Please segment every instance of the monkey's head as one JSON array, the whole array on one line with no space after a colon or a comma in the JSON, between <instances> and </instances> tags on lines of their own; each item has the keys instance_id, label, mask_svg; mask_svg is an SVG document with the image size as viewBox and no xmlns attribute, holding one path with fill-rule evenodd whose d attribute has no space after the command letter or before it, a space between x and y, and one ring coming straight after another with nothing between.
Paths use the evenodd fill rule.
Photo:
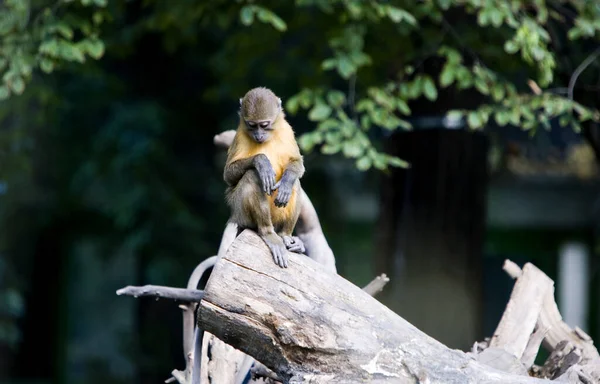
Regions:
<instances>
[{"instance_id":1,"label":"monkey's head","mask_svg":"<svg viewBox=\"0 0 600 384\"><path fill-rule=\"evenodd\" d=\"M249 136L259 143L263 143L269 140L274 128L273 124L282 110L281 99L276 96L272 91L266 88L260 87L249 90L244 97L240 99L240 116L244 123Z\"/></svg>"}]
</instances>

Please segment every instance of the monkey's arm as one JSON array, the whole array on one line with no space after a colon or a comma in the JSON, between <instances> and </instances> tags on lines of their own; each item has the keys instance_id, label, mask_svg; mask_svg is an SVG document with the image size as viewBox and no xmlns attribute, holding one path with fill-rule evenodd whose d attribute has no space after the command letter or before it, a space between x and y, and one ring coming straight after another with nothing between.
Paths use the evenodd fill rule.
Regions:
<instances>
[{"instance_id":1,"label":"monkey's arm","mask_svg":"<svg viewBox=\"0 0 600 384\"><path fill-rule=\"evenodd\" d=\"M297 180L299 180L303 175L305 171L305 166L304 168L302 156L291 161L288 165L278 183L273 188L278 190L278 192L274 202L277 207L285 207L288 203Z\"/></svg>"},{"instance_id":2,"label":"monkey's arm","mask_svg":"<svg viewBox=\"0 0 600 384\"><path fill-rule=\"evenodd\" d=\"M246 172L251 169L256 169L257 172L262 183L262 188L264 192L270 195L275 188L275 173L269 160L264 154L258 154L248 158L237 160L231 163L227 163L224 169L224 181L230 186L235 186Z\"/></svg>"}]
</instances>

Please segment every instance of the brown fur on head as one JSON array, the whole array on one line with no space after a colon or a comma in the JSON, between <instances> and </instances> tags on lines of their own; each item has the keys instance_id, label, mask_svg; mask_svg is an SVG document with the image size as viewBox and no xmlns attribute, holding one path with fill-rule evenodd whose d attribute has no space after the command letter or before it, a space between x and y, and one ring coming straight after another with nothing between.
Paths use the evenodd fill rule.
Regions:
<instances>
[{"instance_id":1,"label":"brown fur on head","mask_svg":"<svg viewBox=\"0 0 600 384\"><path fill-rule=\"evenodd\" d=\"M240 99L240 112L241 116L245 121L258 122L268 120L274 121L281 111L281 99L276 96L270 89L263 87L258 87L252 89L246 93L244 97Z\"/></svg>"},{"instance_id":2,"label":"brown fur on head","mask_svg":"<svg viewBox=\"0 0 600 384\"><path fill-rule=\"evenodd\" d=\"M244 125L249 136L259 143L263 143L269 140L274 127L274 123L282 112L281 99L276 96L269 88L260 87L249 90L244 97L240 99L240 117Z\"/></svg>"}]
</instances>

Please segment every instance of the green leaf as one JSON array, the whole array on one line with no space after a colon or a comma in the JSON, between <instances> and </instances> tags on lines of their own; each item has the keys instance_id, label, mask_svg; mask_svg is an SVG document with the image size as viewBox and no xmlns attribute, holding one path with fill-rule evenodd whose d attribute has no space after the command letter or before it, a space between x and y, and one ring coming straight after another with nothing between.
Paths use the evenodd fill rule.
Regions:
<instances>
[{"instance_id":1,"label":"green leaf","mask_svg":"<svg viewBox=\"0 0 600 384\"><path fill-rule=\"evenodd\" d=\"M370 157L368 156L364 156L362 157L356 161L356 165L357 169L362 170L360 171L365 171L371 168L372 164L372 161Z\"/></svg>"},{"instance_id":2,"label":"green leaf","mask_svg":"<svg viewBox=\"0 0 600 384\"><path fill-rule=\"evenodd\" d=\"M287 30L287 25L283 19L282 19L278 16L274 14L272 19L271 20L271 25L277 30L281 32L283 32Z\"/></svg>"},{"instance_id":3,"label":"green leaf","mask_svg":"<svg viewBox=\"0 0 600 384\"><path fill-rule=\"evenodd\" d=\"M40 68L43 72L47 73L51 73L53 71L54 67L54 62L51 60L46 58L42 58L40 62Z\"/></svg>"},{"instance_id":4,"label":"green leaf","mask_svg":"<svg viewBox=\"0 0 600 384\"><path fill-rule=\"evenodd\" d=\"M91 40L87 40L86 46L86 50L87 52L92 58L97 59L101 58L104 54L105 48L103 41L99 39L89 39Z\"/></svg>"},{"instance_id":5,"label":"green leaf","mask_svg":"<svg viewBox=\"0 0 600 384\"><path fill-rule=\"evenodd\" d=\"M391 156L389 156L388 159L388 163L393 166L403 168L409 168L410 166L408 162L401 159L397 157Z\"/></svg>"},{"instance_id":6,"label":"green leaf","mask_svg":"<svg viewBox=\"0 0 600 384\"><path fill-rule=\"evenodd\" d=\"M321 143L323 139L321 133L317 132L311 132L303 135L298 139L298 143L301 148L305 151L309 152L310 151L314 148L314 146Z\"/></svg>"},{"instance_id":7,"label":"green leaf","mask_svg":"<svg viewBox=\"0 0 600 384\"><path fill-rule=\"evenodd\" d=\"M321 152L324 154L329 155L334 154L340 151L341 147L341 145L339 144L335 145L327 144L326 144L321 147Z\"/></svg>"},{"instance_id":8,"label":"green leaf","mask_svg":"<svg viewBox=\"0 0 600 384\"><path fill-rule=\"evenodd\" d=\"M101 7L105 7L107 4L107 0L94 0L94 2L97 6Z\"/></svg>"},{"instance_id":9,"label":"green leaf","mask_svg":"<svg viewBox=\"0 0 600 384\"><path fill-rule=\"evenodd\" d=\"M289 98L285 105L285 109L293 115L296 114L299 108L299 97L296 96Z\"/></svg>"},{"instance_id":10,"label":"green leaf","mask_svg":"<svg viewBox=\"0 0 600 384\"><path fill-rule=\"evenodd\" d=\"M415 26L417 25L417 21L413 15L402 9L391 6L387 6L387 12L388 16L393 22L398 23L403 20L412 25Z\"/></svg>"},{"instance_id":11,"label":"green leaf","mask_svg":"<svg viewBox=\"0 0 600 384\"><path fill-rule=\"evenodd\" d=\"M471 129L477 129L482 127L483 125L483 121L481 117L477 111L472 111L468 113L467 122L468 124Z\"/></svg>"},{"instance_id":12,"label":"green leaf","mask_svg":"<svg viewBox=\"0 0 600 384\"><path fill-rule=\"evenodd\" d=\"M369 129L371 125L371 120L369 116L367 115L362 115L360 120L361 122L361 127L366 130L367 129Z\"/></svg>"},{"instance_id":13,"label":"green leaf","mask_svg":"<svg viewBox=\"0 0 600 384\"><path fill-rule=\"evenodd\" d=\"M402 119L398 119L397 124L402 128L406 130L412 130L413 127L412 126L408 121Z\"/></svg>"},{"instance_id":14,"label":"green leaf","mask_svg":"<svg viewBox=\"0 0 600 384\"><path fill-rule=\"evenodd\" d=\"M411 111L408 105L403 99L399 98L397 98L396 101L397 107L400 112L405 115L410 115L411 113Z\"/></svg>"},{"instance_id":15,"label":"green leaf","mask_svg":"<svg viewBox=\"0 0 600 384\"><path fill-rule=\"evenodd\" d=\"M345 95L342 91L332 90L334 91L329 91L327 95L327 100L330 105L334 107L339 107L343 105L346 99Z\"/></svg>"},{"instance_id":16,"label":"green leaf","mask_svg":"<svg viewBox=\"0 0 600 384\"><path fill-rule=\"evenodd\" d=\"M348 140L350 141L345 141L343 144L343 155L349 158L356 158L362 155L363 151L362 147L359 146L357 142L353 140Z\"/></svg>"},{"instance_id":17,"label":"green leaf","mask_svg":"<svg viewBox=\"0 0 600 384\"><path fill-rule=\"evenodd\" d=\"M343 56L338 59L337 65L338 71L342 78L347 79L348 79L355 73L356 69L355 65L345 56Z\"/></svg>"},{"instance_id":18,"label":"green leaf","mask_svg":"<svg viewBox=\"0 0 600 384\"><path fill-rule=\"evenodd\" d=\"M489 89L487 85L483 79L479 78L475 78L474 84L476 89L481 93L485 95L489 94Z\"/></svg>"},{"instance_id":19,"label":"green leaf","mask_svg":"<svg viewBox=\"0 0 600 384\"><path fill-rule=\"evenodd\" d=\"M318 103L309 111L308 118L312 121L320 121L325 119L330 116L331 112L332 112L332 108L326 104L321 102L322 103Z\"/></svg>"},{"instance_id":20,"label":"green leaf","mask_svg":"<svg viewBox=\"0 0 600 384\"><path fill-rule=\"evenodd\" d=\"M104 18L103 14L100 12L95 12L92 17L92 19L95 25L99 25L103 22Z\"/></svg>"},{"instance_id":21,"label":"green leaf","mask_svg":"<svg viewBox=\"0 0 600 384\"><path fill-rule=\"evenodd\" d=\"M518 107L514 107L510 112L509 116L509 120L512 125L518 126L520 123L520 108Z\"/></svg>"},{"instance_id":22,"label":"green leaf","mask_svg":"<svg viewBox=\"0 0 600 384\"><path fill-rule=\"evenodd\" d=\"M324 70L330 70L334 68L338 65L338 60L334 58L324 60L321 64L321 68Z\"/></svg>"},{"instance_id":23,"label":"green leaf","mask_svg":"<svg viewBox=\"0 0 600 384\"><path fill-rule=\"evenodd\" d=\"M502 24L503 18L503 16L501 12L498 8L490 8L490 13L491 23L494 27L498 28Z\"/></svg>"},{"instance_id":24,"label":"green leaf","mask_svg":"<svg viewBox=\"0 0 600 384\"><path fill-rule=\"evenodd\" d=\"M500 84L495 84L491 90L491 92L493 99L497 102L498 102L504 98L505 91L504 87Z\"/></svg>"},{"instance_id":25,"label":"green leaf","mask_svg":"<svg viewBox=\"0 0 600 384\"><path fill-rule=\"evenodd\" d=\"M0 100L6 100L10 95L10 91L8 87L4 85L0 86Z\"/></svg>"},{"instance_id":26,"label":"green leaf","mask_svg":"<svg viewBox=\"0 0 600 384\"><path fill-rule=\"evenodd\" d=\"M317 129L322 132L323 132L340 127L340 121L332 118L321 121L317 126Z\"/></svg>"},{"instance_id":27,"label":"green leaf","mask_svg":"<svg viewBox=\"0 0 600 384\"><path fill-rule=\"evenodd\" d=\"M74 34L73 31L70 26L69 26L65 23L58 23L55 27L58 32L65 38L69 40L71 40L72 39Z\"/></svg>"},{"instance_id":28,"label":"green leaf","mask_svg":"<svg viewBox=\"0 0 600 384\"><path fill-rule=\"evenodd\" d=\"M253 6L245 5L247 6L242 7L240 11L240 20L242 24L248 26L252 24L254 20L254 14L255 10Z\"/></svg>"},{"instance_id":29,"label":"green leaf","mask_svg":"<svg viewBox=\"0 0 600 384\"><path fill-rule=\"evenodd\" d=\"M494 116L496 123L501 126L504 126L508 124L510 117L510 116L509 112L501 110L502 111L497 111Z\"/></svg>"},{"instance_id":30,"label":"green leaf","mask_svg":"<svg viewBox=\"0 0 600 384\"><path fill-rule=\"evenodd\" d=\"M18 95L22 94L25 88L25 84L23 78L19 76L13 77L10 83L10 86L14 93Z\"/></svg>"},{"instance_id":31,"label":"green leaf","mask_svg":"<svg viewBox=\"0 0 600 384\"><path fill-rule=\"evenodd\" d=\"M510 41L506 41L504 45L504 50L509 54L513 54L517 52L518 51L518 47L516 43L514 41L508 40Z\"/></svg>"},{"instance_id":32,"label":"green leaf","mask_svg":"<svg viewBox=\"0 0 600 384\"><path fill-rule=\"evenodd\" d=\"M464 112L459 110L450 110L446 115L446 117L447 119L456 121L462 119L464 116Z\"/></svg>"},{"instance_id":33,"label":"green leaf","mask_svg":"<svg viewBox=\"0 0 600 384\"><path fill-rule=\"evenodd\" d=\"M439 80L440 86L445 88L446 87L450 86L454 81L455 77L454 68L448 64L446 64L440 75Z\"/></svg>"},{"instance_id":34,"label":"green leaf","mask_svg":"<svg viewBox=\"0 0 600 384\"><path fill-rule=\"evenodd\" d=\"M426 98L430 100L430 101L434 101L437 99L438 93L435 84L430 76L426 75L423 78L423 92Z\"/></svg>"}]
</instances>

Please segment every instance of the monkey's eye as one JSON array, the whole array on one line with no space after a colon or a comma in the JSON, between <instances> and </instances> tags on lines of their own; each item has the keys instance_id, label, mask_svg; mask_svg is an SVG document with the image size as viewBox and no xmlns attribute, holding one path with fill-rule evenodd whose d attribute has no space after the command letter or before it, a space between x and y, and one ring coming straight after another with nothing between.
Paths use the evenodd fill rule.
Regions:
<instances>
[{"instance_id":1,"label":"monkey's eye","mask_svg":"<svg viewBox=\"0 0 600 384\"><path fill-rule=\"evenodd\" d=\"M269 122L262 122L261 124L260 122L260 127L265 128L269 125Z\"/></svg>"},{"instance_id":2,"label":"monkey's eye","mask_svg":"<svg viewBox=\"0 0 600 384\"><path fill-rule=\"evenodd\" d=\"M253 122L247 122L247 125L251 128L256 128L257 124Z\"/></svg>"}]
</instances>

